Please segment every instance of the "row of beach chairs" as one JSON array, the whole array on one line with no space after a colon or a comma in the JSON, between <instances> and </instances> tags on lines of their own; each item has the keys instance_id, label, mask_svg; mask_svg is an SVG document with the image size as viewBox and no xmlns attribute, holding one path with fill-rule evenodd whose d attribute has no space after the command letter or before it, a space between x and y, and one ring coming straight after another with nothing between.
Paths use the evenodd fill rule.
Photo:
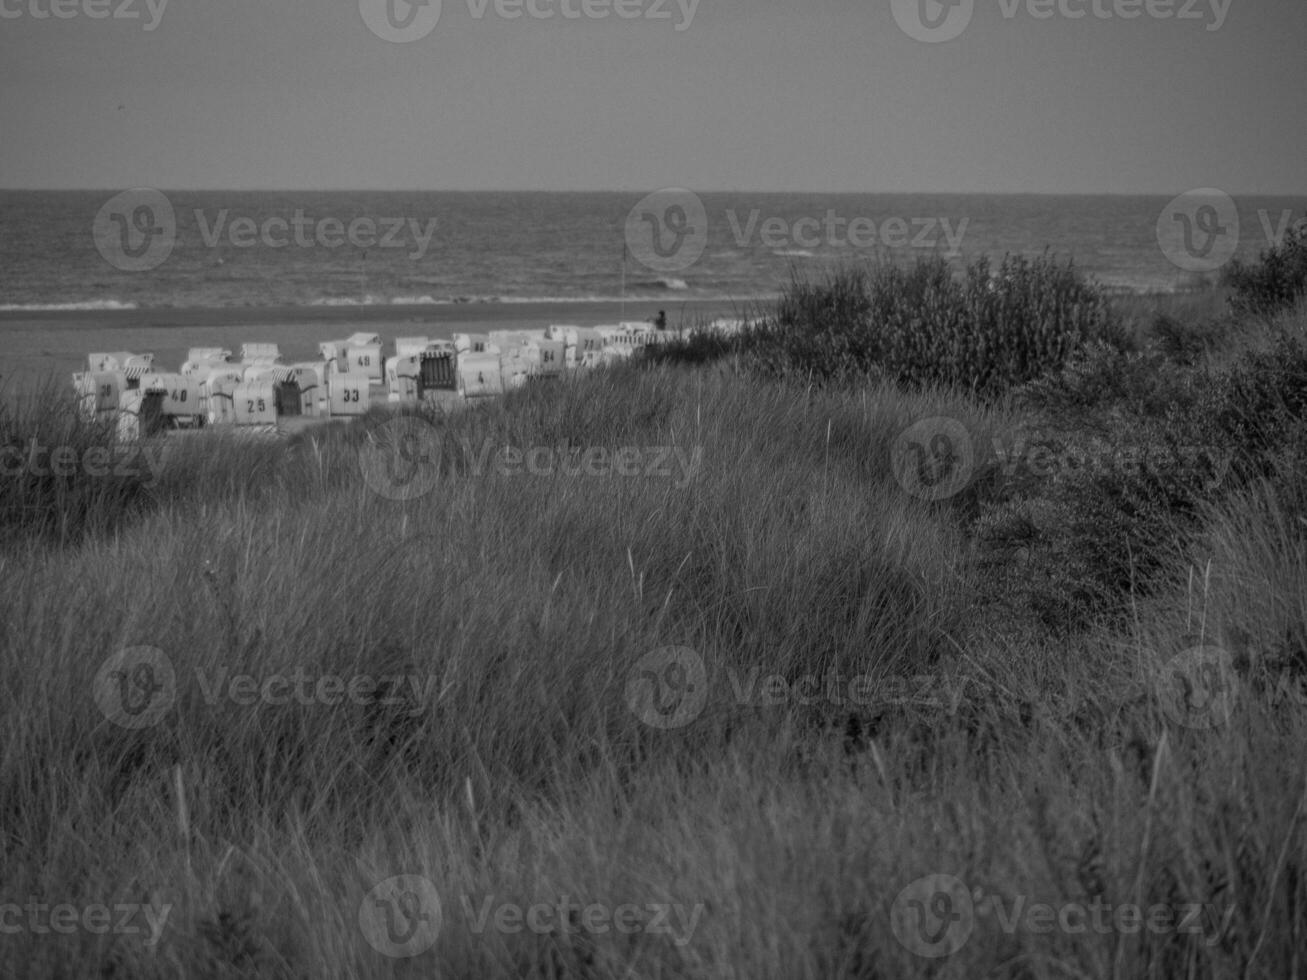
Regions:
<instances>
[{"instance_id":1,"label":"row of beach chairs","mask_svg":"<svg viewBox=\"0 0 1307 980\"><path fill-rule=\"evenodd\" d=\"M643 322L596 327L554 326L542 330L492 331L485 334L455 334L450 341L413 337L397 338L393 355L385 358L379 334L358 332L346 339L319 344L320 360L283 364L277 344L243 344L237 357L225 348L192 348L176 373L159 369L152 354L90 353L86 371L73 374L74 387L85 415L116 418L120 437L131 440L165 429L220 425L275 428L279 419L290 417L322 418L360 416L378 404L413 404L442 391L467 399L493 397L535 381L561 378L569 372L620 362L669 336ZM717 321L713 329L735 330L735 321Z\"/></svg>"}]
</instances>

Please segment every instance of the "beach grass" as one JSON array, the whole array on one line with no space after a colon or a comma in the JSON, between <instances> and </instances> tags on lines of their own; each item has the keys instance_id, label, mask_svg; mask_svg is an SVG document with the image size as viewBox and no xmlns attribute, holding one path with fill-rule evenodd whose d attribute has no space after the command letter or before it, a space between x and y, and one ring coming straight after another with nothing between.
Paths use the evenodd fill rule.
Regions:
<instances>
[{"instance_id":1,"label":"beach grass","mask_svg":"<svg viewBox=\"0 0 1307 980\"><path fill-rule=\"evenodd\" d=\"M777 350L817 362L795 333L833 304L852 311L839 335L865 333L857 292L870 280L795 285L785 332L532 387L454 415L414 416L438 476L428 492L407 501L377 490L366 464L390 416L307 430L284 444L202 431L125 486L89 478L4 484L21 513L83 514L76 525L6 514L0 562L0 925L16 976L447 977L1282 977L1299 975L1307 925L1307 500L1300 457L1306 310L1290 307L1268 317L1227 316L1225 299L1101 307L1091 288L1051 265L1040 274L1096 313L1074 343L1048 342L1045 371L986 372L984 384L927 373L912 379L868 356L864 374L774 370ZM941 418L971 449L967 479L947 496L896 464L905 431ZM704 673L679 680L696 708L671 724L632 693L671 651ZM150 658L165 694L141 716L128 716L109 661L123 650ZM395 875L431 883L409 924L430 939L416 955L379 919ZM108 437L53 411L6 416L3 435L73 444ZM1179 701L1175 684L1201 676L1176 669L1195 649L1226 668L1219 699ZM314 682L398 679L393 698L351 698ZM83 911L125 905L139 929L95 929ZM941 909L917 883L944 874L966 887ZM77 924L42 933L51 906L75 909ZM1012 447L1038 443L1055 465L1035 467ZM930 938L931 915L957 941L947 955ZM1108 466L1066 466L1068 445ZM1113 465L1129 448L1154 462L1134 469ZM1011 337L1057 319L1013 320Z\"/></svg>"}]
</instances>

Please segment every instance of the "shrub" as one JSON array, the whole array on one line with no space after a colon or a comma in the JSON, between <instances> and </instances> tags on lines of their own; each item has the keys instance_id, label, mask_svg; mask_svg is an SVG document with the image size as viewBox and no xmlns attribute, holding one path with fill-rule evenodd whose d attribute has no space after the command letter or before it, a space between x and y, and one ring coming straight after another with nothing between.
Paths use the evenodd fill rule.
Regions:
<instances>
[{"instance_id":1,"label":"shrub","mask_svg":"<svg viewBox=\"0 0 1307 980\"><path fill-rule=\"evenodd\" d=\"M1233 447L1249 470L1248 475L1269 475L1263 465L1286 444L1286 439L1307 417L1307 344L1297 337L1281 336L1268 350L1252 350L1245 353L1216 378L1206 397L1205 413L1215 434Z\"/></svg>"},{"instance_id":2,"label":"shrub","mask_svg":"<svg viewBox=\"0 0 1307 980\"><path fill-rule=\"evenodd\" d=\"M676 337L655 345L648 346L644 351L645 359L652 363L698 365L713 362L742 350L745 344L745 333L728 334L704 329L694 329L682 337Z\"/></svg>"},{"instance_id":3,"label":"shrub","mask_svg":"<svg viewBox=\"0 0 1307 980\"><path fill-rule=\"evenodd\" d=\"M1055 432L1037 438L1038 456L1026 448L1024 467L1036 459L1053 460L1039 473L1017 468L1015 478L997 494L998 503L985 511L976 527L982 560L995 595L1006 595L1035 610L1049 627L1079 628L1094 616L1119 610L1125 597L1132 593L1146 595L1169 583L1167 560L1171 543L1197 529L1199 504L1220 495L1228 478L1227 453L1195 441L1194 426L1185 425L1182 412L1159 418L1137 416L1123 419L1108 437L1093 437L1085 432Z\"/></svg>"},{"instance_id":4,"label":"shrub","mask_svg":"<svg viewBox=\"0 0 1307 980\"><path fill-rule=\"evenodd\" d=\"M1231 264L1225 280L1234 292L1229 301L1233 311L1239 315L1270 316L1291 306L1307 292L1307 228L1299 228L1287 234L1283 242L1263 252L1258 264L1246 265L1236 260Z\"/></svg>"},{"instance_id":5,"label":"shrub","mask_svg":"<svg viewBox=\"0 0 1307 980\"><path fill-rule=\"evenodd\" d=\"M1151 325L1151 333L1155 341L1157 349L1169 359L1182 365L1194 365L1206 355L1218 350L1225 344L1231 333L1229 320L1216 319L1182 320L1168 314L1157 314Z\"/></svg>"},{"instance_id":6,"label":"shrub","mask_svg":"<svg viewBox=\"0 0 1307 980\"><path fill-rule=\"evenodd\" d=\"M980 556L993 596L1034 609L1048 626L1078 627L1094 616L1122 611L1129 594L1149 595L1166 582L1168 555L1200 530L1204 508L1250 486L1266 483L1288 513L1302 515L1307 502L1303 476L1307 451L1307 344L1286 336L1268 351L1248 350L1222 371L1178 366L1154 351L1129 355L1100 346L1072 362L1064 372L1020 389L1017 401L1038 411L1037 420L1051 432L1034 440L1047 459L1089 461L1088 465L1060 465L1032 475L1029 465L1011 467L976 524ZM1026 447L1022 460L1036 458Z\"/></svg>"},{"instance_id":7,"label":"shrub","mask_svg":"<svg viewBox=\"0 0 1307 980\"><path fill-rule=\"evenodd\" d=\"M796 277L778 303L774 319L754 336L748 348L750 366L762 373L776 376L797 375L821 382L869 374L882 375L907 387L959 386L983 395L995 395L1062 365L1075 352L1094 339L1125 347L1126 338L1103 290L1085 280L1071 264L1046 255L1036 259L1008 255L994 273L987 258L974 262L959 280L941 256L922 258L909 267L884 264L865 269L851 266L837 271L818 284Z\"/></svg>"},{"instance_id":8,"label":"shrub","mask_svg":"<svg viewBox=\"0 0 1307 980\"><path fill-rule=\"evenodd\" d=\"M1016 388L1013 401L1020 407L1040 413L1054 427L1062 430L1082 427L1100 432L1113 426L1122 415L1160 417L1169 411L1194 407L1203 396L1203 373L1177 363L1156 348L1143 351L1125 351L1104 343L1094 343L1074 355L1062 369Z\"/></svg>"}]
</instances>

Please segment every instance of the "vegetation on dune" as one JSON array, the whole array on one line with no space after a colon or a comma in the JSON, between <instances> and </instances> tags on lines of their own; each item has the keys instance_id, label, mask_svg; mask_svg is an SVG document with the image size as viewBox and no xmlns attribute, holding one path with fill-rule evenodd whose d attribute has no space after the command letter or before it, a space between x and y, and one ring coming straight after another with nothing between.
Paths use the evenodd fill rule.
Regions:
<instances>
[{"instance_id":1,"label":"vegetation on dune","mask_svg":"<svg viewBox=\"0 0 1307 980\"><path fill-rule=\"evenodd\" d=\"M1302 507L1307 383L1307 351L1299 337L1282 337L1267 350L1245 350L1225 365L1184 366L1155 348L1130 354L1101 347L1085 352L1063 371L1020 389L1016 399L1030 418L1005 438L1001 452L1012 456L995 485L1000 491L980 522L977 539L997 573L996 590L1038 610L1047 624L1077 627L1102 614L1127 615L1130 599L1168 588L1168 543L1199 531L1204 507L1267 479L1291 514Z\"/></svg>"},{"instance_id":2,"label":"vegetation on dune","mask_svg":"<svg viewBox=\"0 0 1307 980\"><path fill-rule=\"evenodd\" d=\"M1300 226L1290 231L1283 241L1264 251L1257 263L1248 264L1235 260L1225 275L1226 282L1232 290L1230 306L1237 315L1271 316L1291 307L1307 293L1307 227Z\"/></svg>"},{"instance_id":3,"label":"vegetation on dune","mask_svg":"<svg viewBox=\"0 0 1307 980\"><path fill-rule=\"evenodd\" d=\"M175 442L143 496L86 474L4 484L7 543L0 569L0 902L153 902L172 910L156 948L122 932L3 937L33 975L172 976L946 976L1282 977L1298 971L1307 913L1306 791L1300 761L1307 746L1307 317L1108 303L1068 266L1044 258L946 279L932 262L795 284L765 323L736 338L691 337L648 362L518 392L458 415L426 417L439 479L420 499L391 501L369 488L361 462L390 417L382 413L266 445L207 431ZM443 902L438 941L413 961L380 953L359 923L368 890L401 873L427 877ZM958 423L974 451L968 482L937 502L908 493L890 462L902 432L941 417ZM117 650L156 647L176 675L176 696L156 723L135 730L109 720L95 675ZM918 956L895 925L903 888L929 874L955 875L969 892L966 940L947 959ZM493 909L567 898L583 904L680 907L669 933L495 927ZM628 699L653 650L693 649L704 665L701 707L680 727L651 727ZM400 677L417 682L393 703L238 697L230 679L295 676ZM1204 909L1190 929L1036 928L1018 910L1040 903L1059 908ZM1229 699L1175 696L1205 676L1176 670L1196 648L1225 652ZM631 472L581 473L558 462L597 449L634 451ZM6 415L4 440L26 444L43 415ZM109 439L101 430L69 422L40 439ZM1208 726L1185 723L1176 706L1227 709ZM84 501L76 526L14 515L61 514L68 500ZM537 467L506 466L502 449L541 452Z\"/></svg>"},{"instance_id":4,"label":"vegetation on dune","mask_svg":"<svg viewBox=\"0 0 1307 980\"><path fill-rule=\"evenodd\" d=\"M112 421L88 421L78 412L74 394L51 380L43 387L22 396L8 397L0 391L0 546L37 539L57 543L75 542L88 534L110 532L141 516L153 503L148 490L154 473L151 463L138 449L120 444ZM51 458L51 451L59 449L59 456Z\"/></svg>"},{"instance_id":5,"label":"vegetation on dune","mask_svg":"<svg viewBox=\"0 0 1307 980\"><path fill-rule=\"evenodd\" d=\"M1105 294L1082 277L1071 264L1047 255L1033 259L1007 255L995 270L987 259L977 259L959 279L941 256L920 258L909 268L894 264L839 269L820 282L797 278L749 343L750 364L762 374L828 382L871 376L910 386L947 385L991 397L1064 364L1076 351L1091 341L1128 342Z\"/></svg>"}]
</instances>

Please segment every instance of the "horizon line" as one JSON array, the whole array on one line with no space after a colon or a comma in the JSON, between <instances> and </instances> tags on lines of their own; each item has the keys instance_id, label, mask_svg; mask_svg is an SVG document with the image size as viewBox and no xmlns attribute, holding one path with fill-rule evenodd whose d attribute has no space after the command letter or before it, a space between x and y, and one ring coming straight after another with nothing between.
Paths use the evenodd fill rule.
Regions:
<instances>
[{"instance_id":1,"label":"horizon line","mask_svg":"<svg viewBox=\"0 0 1307 980\"><path fill-rule=\"evenodd\" d=\"M496 188L396 188L350 187L311 188L301 187L161 187L137 184L132 187L153 189L165 193L309 193L484 194L488 193L580 195L597 194L630 195L651 193L649 188L631 190L608 188L586 189ZM776 195L961 196L1024 197L1167 197L1190 192L1199 188L1164 191L967 191L945 190L840 190L683 188L697 194ZM89 187L18 187L0 186L0 193L116 193L132 188L121 186ZM1233 197L1263 197L1282 198L1307 196L1307 192L1232 191L1214 187ZM656 191L671 188L652 188Z\"/></svg>"}]
</instances>

